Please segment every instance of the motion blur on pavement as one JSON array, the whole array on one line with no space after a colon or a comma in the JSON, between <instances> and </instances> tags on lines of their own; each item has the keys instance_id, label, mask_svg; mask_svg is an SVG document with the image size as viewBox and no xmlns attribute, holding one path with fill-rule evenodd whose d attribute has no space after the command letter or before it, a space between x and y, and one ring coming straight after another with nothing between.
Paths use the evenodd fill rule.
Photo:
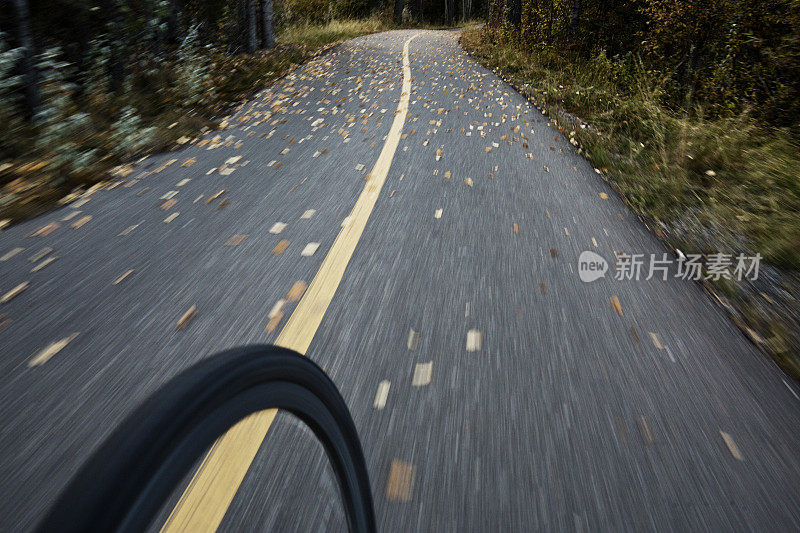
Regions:
<instances>
[{"instance_id":1,"label":"motion blur on pavement","mask_svg":"<svg viewBox=\"0 0 800 533\"><path fill-rule=\"evenodd\" d=\"M800 6L796 0L688 2L680 0L524 2L520 0L138 0L66 1L8 0L0 10L0 531L34 531L71 489L83 467L111 452L101 445L120 431L135 431L137 407L187 385L193 367L232 347L271 344L296 351L323 369L345 401L366 465L378 531L679 530L800 530L800 79ZM354 530L342 469L316 423L290 405L317 405L280 384L286 402L244 412L193 465L153 516L151 531ZM97 493L129 495L154 458L142 455L113 486L98 476ZM196 419L213 426L221 415L175 392ZM213 398L233 399L235 386L268 378L243 372ZM164 446L166 433L153 435L153 446ZM195 433L175 431L189 443Z\"/></svg>"}]
</instances>

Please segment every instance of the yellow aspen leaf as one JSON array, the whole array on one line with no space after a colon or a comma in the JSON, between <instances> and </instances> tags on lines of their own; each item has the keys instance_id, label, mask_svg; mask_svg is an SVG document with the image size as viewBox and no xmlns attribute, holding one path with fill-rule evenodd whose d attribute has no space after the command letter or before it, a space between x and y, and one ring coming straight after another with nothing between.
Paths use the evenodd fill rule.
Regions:
<instances>
[{"instance_id":1,"label":"yellow aspen leaf","mask_svg":"<svg viewBox=\"0 0 800 533\"><path fill-rule=\"evenodd\" d=\"M619 299L617 295L615 295L610 298L610 301L614 310L621 316L623 316L623 313L621 305Z\"/></svg>"},{"instance_id":2,"label":"yellow aspen leaf","mask_svg":"<svg viewBox=\"0 0 800 533\"><path fill-rule=\"evenodd\" d=\"M279 255L283 253L289 245L289 241L284 239L285 240L281 240L274 248L273 251L272 251L274 255Z\"/></svg>"},{"instance_id":3,"label":"yellow aspen leaf","mask_svg":"<svg viewBox=\"0 0 800 533\"><path fill-rule=\"evenodd\" d=\"M288 292L285 299L290 302L299 301L306 289L307 285L304 281L300 280L300 281L295 282Z\"/></svg>"}]
</instances>

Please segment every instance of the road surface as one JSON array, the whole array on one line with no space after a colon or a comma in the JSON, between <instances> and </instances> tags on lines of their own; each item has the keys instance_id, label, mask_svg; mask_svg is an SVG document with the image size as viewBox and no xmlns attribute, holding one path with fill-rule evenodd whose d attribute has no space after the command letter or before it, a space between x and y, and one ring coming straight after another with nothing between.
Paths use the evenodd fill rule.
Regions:
<instances>
[{"instance_id":1,"label":"road surface","mask_svg":"<svg viewBox=\"0 0 800 533\"><path fill-rule=\"evenodd\" d=\"M800 404L796 387L740 333L697 284L679 279L615 280L613 269L592 284L580 281L578 255L588 249L612 261L615 253L669 254L540 111L464 53L454 32L394 31L350 40L266 88L201 141L142 161L117 176L120 184L0 233L0 448L0 530L31 530L83 461L134 407L183 368L226 347L280 340L321 364L339 386L360 431L371 477L379 527L383 531L564 530L799 530L800 519ZM319 446L290 415L278 412L262 440L256 430L253 464L234 448L244 479L220 484L216 493L187 495L203 505L190 516L213 517L221 530L335 530L344 527L333 480ZM178 523L177 493L162 515Z\"/></svg>"}]
</instances>

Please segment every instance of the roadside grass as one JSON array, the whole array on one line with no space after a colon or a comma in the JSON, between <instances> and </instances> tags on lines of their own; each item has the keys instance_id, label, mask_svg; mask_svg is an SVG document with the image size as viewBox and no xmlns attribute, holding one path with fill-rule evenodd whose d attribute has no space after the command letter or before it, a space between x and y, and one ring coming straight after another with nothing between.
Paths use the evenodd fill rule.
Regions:
<instances>
[{"instance_id":1,"label":"roadside grass","mask_svg":"<svg viewBox=\"0 0 800 533\"><path fill-rule=\"evenodd\" d=\"M358 36L390 29L379 17L354 20L334 20L324 25L296 25L288 27L280 36L281 42L292 45L318 47L337 41L350 39Z\"/></svg>"},{"instance_id":2,"label":"roadside grass","mask_svg":"<svg viewBox=\"0 0 800 533\"><path fill-rule=\"evenodd\" d=\"M766 264L762 264L762 283L717 283L715 288L733 302L742 326L751 329L757 339L794 377L800 377L800 175L800 148L797 137L788 131L764 127L745 113L736 116L708 118L699 104L687 101L681 110L665 104L663 89L667 81L650 72L632 55L610 58L601 53L586 61L552 53L523 51L513 43L501 44L482 27L463 31L462 45L488 67L497 70L546 110L562 132L573 140L635 211L652 219L657 234L686 253L761 253Z\"/></svg>"},{"instance_id":3,"label":"roadside grass","mask_svg":"<svg viewBox=\"0 0 800 533\"><path fill-rule=\"evenodd\" d=\"M148 154L176 148L209 129L235 105L316 54L325 46L361 35L389 29L379 18L361 20L332 21L322 25L289 26L278 35L276 48L251 54L230 55L219 49L198 47L181 55L180 50L166 60L137 66L124 90L114 94L108 90L103 80L93 84L85 94L76 94L71 85L63 81L64 72L54 71L44 75L52 78L47 89L50 121L33 126L15 115L1 116L7 122L0 136L0 230L7 224L36 215L51 208L71 191L77 191L110 178L110 172L123 163Z\"/></svg>"}]
</instances>

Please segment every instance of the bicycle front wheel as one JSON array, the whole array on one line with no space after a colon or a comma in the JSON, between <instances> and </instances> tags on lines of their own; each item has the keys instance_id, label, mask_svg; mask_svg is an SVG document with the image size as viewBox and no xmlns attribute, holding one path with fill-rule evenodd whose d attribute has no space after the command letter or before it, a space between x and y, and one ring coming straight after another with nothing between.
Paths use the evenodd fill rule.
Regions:
<instances>
[{"instance_id":1,"label":"bicycle front wheel","mask_svg":"<svg viewBox=\"0 0 800 533\"><path fill-rule=\"evenodd\" d=\"M257 345L228 350L202 361L174 378L132 413L93 455L64 491L38 528L42 531L140 531L147 527L176 486L213 442L239 421L253 413L272 408L288 410L309 426L324 447L338 482L350 531L363 532L376 531L371 490L361 444L347 406L334 384L320 368L309 359L288 349L267 345Z\"/></svg>"}]
</instances>

